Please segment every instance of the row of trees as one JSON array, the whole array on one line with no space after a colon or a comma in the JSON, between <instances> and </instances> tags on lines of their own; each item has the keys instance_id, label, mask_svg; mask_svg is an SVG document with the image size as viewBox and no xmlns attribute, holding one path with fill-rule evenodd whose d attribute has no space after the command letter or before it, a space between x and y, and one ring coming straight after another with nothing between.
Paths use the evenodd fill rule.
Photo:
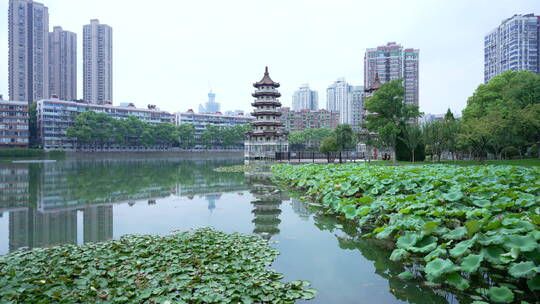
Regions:
<instances>
[{"instance_id":1,"label":"row of trees","mask_svg":"<svg viewBox=\"0 0 540 304\"><path fill-rule=\"evenodd\" d=\"M540 150L540 75L527 71L508 71L493 78L486 84L481 84L468 100L462 119L457 120L449 109L443 119L425 123L421 126L415 123L421 115L417 106L403 103L405 90L400 79L383 84L365 103L365 108L369 114L365 118L363 125L366 131L360 134L360 139L366 144L396 152L394 159L409 160L422 159L425 152L432 155L433 159L440 160L442 154L449 153L453 159L458 155L464 155L481 160L490 154L498 158L516 156L537 155Z\"/></svg>"},{"instance_id":2,"label":"row of trees","mask_svg":"<svg viewBox=\"0 0 540 304\"><path fill-rule=\"evenodd\" d=\"M203 145L208 148L213 147L242 147L244 136L244 132L248 130L249 126L245 125L241 125L229 127L221 127L209 125L199 138L192 124L184 124L177 126L169 123L153 124L143 121L131 115L126 119L115 119L103 113L97 113L92 111L88 111L79 114L76 118L73 126L67 129L67 137L71 139L76 139L79 144L83 144L103 147L108 145L127 146L156 146L165 147L178 146L184 148L191 148L197 145Z\"/></svg>"}]
</instances>

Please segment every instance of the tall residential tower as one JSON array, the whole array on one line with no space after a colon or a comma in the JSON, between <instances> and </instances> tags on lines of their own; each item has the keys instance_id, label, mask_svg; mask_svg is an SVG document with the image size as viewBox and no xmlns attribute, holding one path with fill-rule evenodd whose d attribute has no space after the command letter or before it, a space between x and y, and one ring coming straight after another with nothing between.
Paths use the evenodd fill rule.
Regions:
<instances>
[{"instance_id":1,"label":"tall residential tower","mask_svg":"<svg viewBox=\"0 0 540 304\"><path fill-rule=\"evenodd\" d=\"M84 25L83 30L83 95L85 101L95 104L112 104L113 95L112 78L112 29L109 25L102 24L96 19L92 19L89 25Z\"/></svg>"},{"instance_id":2,"label":"tall residential tower","mask_svg":"<svg viewBox=\"0 0 540 304\"><path fill-rule=\"evenodd\" d=\"M50 97L55 96L63 100L77 100L77 38L75 33L63 30L61 26L55 26L53 32L49 32L49 93Z\"/></svg>"},{"instance_id":3,"label":"tall residential tower","mask_svg":"<svg viewBox=\"0 0 540 304\"><path fill-rule=\"evenodd\" d=\"M299 89L294 92L292 99L292 107L293 111L310 110L314 110L314 111L318 110L318 95L317 91L311 90L308 84L304 84L299 87Z\"/></svg>"},{"instance_id":4,"label":"tall residential tower","mask_svg":"<svg viewBox=\"0 0 540 304\"><path fill-rule=\"evenodd\" d=\"M30 104L34 101L49 97L48 72L48 32L49 28L48 19L48 8L42 4L28 0L9 0L8 22L9 34L9 92L10 100L25 101Z\"/></svg>"},{"instance_id":5,"label":"tall residential tower","mask_svg":"<svg viewBox=\"0 0 540 304\"><path fill-rule=\"evenodd\" d=\"M528 70L536 73L540 73L540 16L532 14L522 15L515 15L503 21L500 25L485 36L484 41L484 81L487 82L496 75L508 70Z\"/></svg>"},{"instance_id":6,"label":"tall residential tower","mask_svg":"<svg viewBox=\"0 0 540 304\"><path fill-rule=\"evenodd\" d=\"M381 83L388 82L397 79L403 79L403 84L405 88L405 95L404 102L408 104L419 105L419 49L404 48L400 45L390 41L387 45L374 48L367 49L364 58L364 87L369 89L375 81L377 75Z\"/></svg>"}]
</instances>

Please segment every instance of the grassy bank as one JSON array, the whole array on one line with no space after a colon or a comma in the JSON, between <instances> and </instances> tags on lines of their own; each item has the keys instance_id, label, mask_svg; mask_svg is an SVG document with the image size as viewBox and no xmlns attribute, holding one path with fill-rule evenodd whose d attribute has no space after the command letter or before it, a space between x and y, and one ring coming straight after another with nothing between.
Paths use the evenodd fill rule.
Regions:
<instances>
[{"instance_id":1,"label":"grassy bank","mask_svg":"<svg viewBox=\"0 0 540 304\"><path fill-rule=\"evenodd\" d=\"M279 182L302 191L311 199L321 203L328 211L358 223L368 232L365 236L394 242L395 248L390 258L410 266L410 270L399 275L403 279L424 280L428 286L445 286L468 292L477 303L511 303L518 300L539 302L540 277L540 169L510 166L457 166L435 165L413 166L383 166L360 164L343 164L339 165L305 165L301 166L277 165L271 169ZM474 288L474 281L490 281L489 288Z\"/></svg>"},{"instance_id":2,"label":"grassy bank","mask_svg":"<svg viewBox=\"0 0 540 304\"><path fill-rule=\"evenodd\" d=\"M281 282L283 275L268 269L278 254L277 250L268 246L267 242L260 238L236 233L228 234L208 228L195 230L163 237L138 235L124 236L121 240L86 244L82 246L66 245L43 249L35 249L27 252L19 251L0 257L0 303L293 303L299 299L311 299L316 291L306 288L309 283L301 281Z\"/></svg>"},{"instance_id":3,"label":"grassy bank","mask_svg":"<svg viewBox=\"0 0 540 304\"><path fill-rule=\"evenodd\" d=\"M64 157L65 153L64 151L46 151L42 149L11 149L7 150L0 150L0 158L9 158L30 157Z\"/></svg>"},{"instance_id":4,"label":"grassy bank","mask_svg":"<svg viewBox=\"0 0 540 304\"><path fill-rule=\"evenodd\" d=\"M442 161L438 162L431 162L427 161L419 162L414 162L398 161L394 162L390 161L371 161L370 164L383 165L415 165L434 164L457 165L463 166L486 165L508 165L517 166L536 167L540 167L540 159L536 158L529 159L522 159L500 160L487 160L482 162L478 161L460 160L453 161L449 160Z\"/></svg>"}]
</instances>

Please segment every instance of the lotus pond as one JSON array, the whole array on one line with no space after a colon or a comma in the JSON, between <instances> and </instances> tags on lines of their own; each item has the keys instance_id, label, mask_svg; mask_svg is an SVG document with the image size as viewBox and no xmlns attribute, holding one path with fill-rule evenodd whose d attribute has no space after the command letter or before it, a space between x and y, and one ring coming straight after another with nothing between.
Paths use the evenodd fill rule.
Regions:
<instances>
[{"instance_id":1,"label":"lotus pond","mask_svg":"<svg viewBox=\"0 0 540 304\"><path fill-rule=\"evenodd\" d=\"M375 166L349 164L345 165L308 165L300 166L280 165L272 167L273 173L280 182L301 192L308 199L318 203L328 213L355 223L359 226L364 238L371 238L391 243L392 252L389 259L403 264L408 268L398 275L399 279L417 281L434 288L444 288L458 294L466 294L475 304L486 303L538 303L540 286L540 169L508 166L476 166L464 167L437 165L411 166Z\"/></svg>"},{"instance_id":2,"label":"lotus pond","mask_svg":"<svg viewBox=\"0 0 540 304\"><path fill-rule=\"evenodd\" d=\"M119 290L131 295L133 286L122 288L135 267L155 267L155 280L159 280L160 255L167 261L168 245L160 242L175 242L175 238L186 238L184 232L202 227L213 227L220 239L238 232L268 241L279 253L265 271L274 270L277 274L258 272L276 279L294 294L305 296L299 289L314 288L317 292L313 300L298 299L297 303L471 303L476 300L491 301L487 294L491 286L502 288L491 293L504 295L506 286L518 302L523 299L533 303L527 283L532 275L528 270L523 278L502 280L496 276L511 277L508 271L490 268L485 257L476 271L490 274L484 280L460 270L459 275L469 280L469 288L461 290L443 282L436 288L427 285L423 269L422 254L411 252L398 261L392 254L397 247L395 237L403 232L395 232L387 238L362 237L377 227L377 222L360 223L360 218L347 219L345 214L332 211L313 195L306 196L307 185L300 191L275 185L267 175L257 172L215 172L214 168L243 165L242 159L185 159L170 157L145 156L124 155L107 159L67 157L54 163L0 164L0 256L22 262L10 263L9 267L22 267L15 275L32 277L41 275L40 269L45 266L39 253L51 253L51 262L66 259L70 253L77 254L76 258L86 258L92 248L115 254L117 244L136 244L142 242L154 244L147 249L130 246L133 254L141 253L141 265L137 265L137 259L128 260L125 268L114 269L118 273L126 271L124 277L101 277L101 270L89 260L83 263L87 272L98 277L92 282L75 282L89 288L79 292L81 303L85 296L95 296L95 301L112 302ZM524 248L513 261L505 262L510 256L502 257L504 267L529 261L524 257L532 253ZM53 267L50 271L58 271L58 285L70 283L62 278L61 271L68 271L74 264L66 263L66 269ZM162 289L147 289L142 284L137 297L150 290L154 299L160 299ZM517 170L517 179L524 186L536 183ZM474 243L462 257L477 253L478 244ZM26 285L15 292L33 294L31 286ZM347 185L336 177L331 182L334 190L336 184ZM508 252L502 242L490 246ZM450 257L453 264L462 267L460 258ZM254 256L259 262L270 262L269 256L260 257ZM431 224L425 227L436 231L443 226ZM498 228L514 229L506 221ZM527 237L526 224L518 235ZM14 296L12 291L1 291L2 296ZM140 284L150 277L134 277ZM154 255L156 265L145 262ZM58 296L58 288L48 292L52 296ZM407 278L407 270L416 276L412 279ZM99 255L104 261L111 262L104 254ZM302 281L311 282L311 287L303 286ZM310 175L318 178L319 168ZM411 247L420 248L422 239ZM63 258L63 248L71 248ZM465 236L449 245L464 241ZM209 254L222 254L219 249ZM412 208L406 215L411 215L416 209ZM405 180L401 174L395 180ZM181 281L186 277L179 275L177 279ZM196 243L204 238L199 234ZM179 270L172 267L165 272ZM108 287L103 289L104 278ZM505 190L492 190L498 193Z\"/></svg>"}]
</instances>

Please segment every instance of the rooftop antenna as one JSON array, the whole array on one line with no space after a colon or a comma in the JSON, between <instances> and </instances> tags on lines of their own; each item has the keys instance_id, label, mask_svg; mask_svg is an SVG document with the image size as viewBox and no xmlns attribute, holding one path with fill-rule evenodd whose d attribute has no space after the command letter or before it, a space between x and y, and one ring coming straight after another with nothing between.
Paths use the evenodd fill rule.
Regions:
<instances>
[{"instance_id":1,"label":"rooftop antenna","mask_svg":"<svg viewBox=\"0 0 540 304\"><path fill-rule=\"evenodd\" d=\"M211 83L208 79L208 84L210 92L211 94L212 92L212 90Z\"/></svg>"}]
</instances>

